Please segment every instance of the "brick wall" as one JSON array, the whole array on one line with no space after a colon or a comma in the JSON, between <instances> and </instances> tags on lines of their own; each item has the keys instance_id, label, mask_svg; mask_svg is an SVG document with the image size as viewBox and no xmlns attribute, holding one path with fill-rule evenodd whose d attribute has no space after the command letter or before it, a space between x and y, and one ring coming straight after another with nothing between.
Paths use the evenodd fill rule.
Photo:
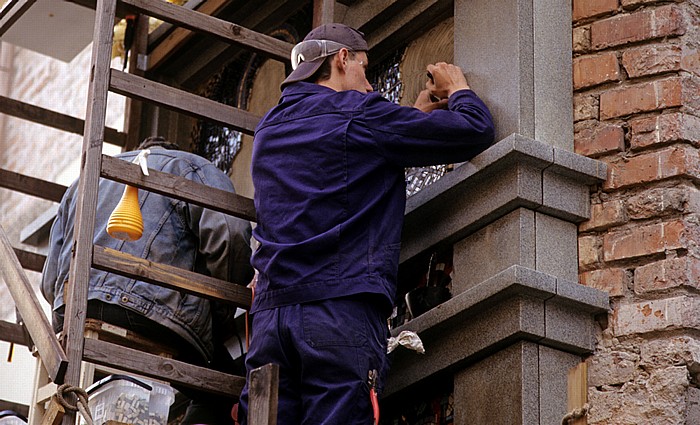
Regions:
<instances>
[{"instance_id":1,"label":"brick wall","mask_svg":"<svg viewBox=\"0 0 700 425\"><path fill-rule=\"evenodd\" d=\"M595 353L589 360L589 424L700 424L698 377L700 370L700 280L700 159L697 148L700 142L700 3L695 1L614 0L573 0L573 63L575 152L607 162L609 170L607 181L592 193L591 219L579 226L579 269L580 283L610 292L613 308L607 327L601 332Z\"/></svg>"}]
</instances>

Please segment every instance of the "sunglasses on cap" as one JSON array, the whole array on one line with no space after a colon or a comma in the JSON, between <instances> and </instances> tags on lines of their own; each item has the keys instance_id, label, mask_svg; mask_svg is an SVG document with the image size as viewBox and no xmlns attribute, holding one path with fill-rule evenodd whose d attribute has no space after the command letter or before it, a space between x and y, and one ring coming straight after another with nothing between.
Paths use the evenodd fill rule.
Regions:
<instances>
[{"instance_id":1,"label":"sunglasses on cap","mask_svg":"<svg viewBox=\"0 0 700 425\"><path fill-rule=\"evenodd\" d=\"M305 62L311 62L321 58L329 56L338 52L344 48L349 50L353 50L351 48L343 44L329 40L307 40L299 43L292 49L291 56L291 61L292 69L296 70L300 63Z\"/></svg>"}]
</instances>

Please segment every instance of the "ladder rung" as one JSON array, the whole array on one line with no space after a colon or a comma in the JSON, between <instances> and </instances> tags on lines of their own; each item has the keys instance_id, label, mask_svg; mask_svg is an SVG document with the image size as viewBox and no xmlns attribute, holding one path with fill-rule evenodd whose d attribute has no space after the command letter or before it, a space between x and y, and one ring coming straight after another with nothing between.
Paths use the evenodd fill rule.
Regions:
<instances>
[{"instance_id":1,"label":"ladder rung","mask_svg":"<svg viewBox=\"0 0 700 425\"><path fill-rule=\"evenodd\" d=\"M122 3L136 8L140 12L176 24L194 31L210 34L233 44L238 45L264 55L284 62L288 61L293 46L291 44L267 35L256 32L230 22L160 0L121 0Z\"/></svg>"},{"instance_id":2,"label":"ladder rung","mask_svg":"<svg viewBox=\"0 0 700 425\"><path fill-rule=\"evenodd\" d=\"M150 354L104 341L86 338L84 344L83 359L99 365L114 367L127 372L140 374L162 380L192 388L204 390L215 394L239 396L245 382L245 378L220 372L210 369L193 365L187 363Z\"/></svg>"},{"instance_id":3,"label":"ladder rung","mask_svg":"<svg viewBox=\"0 0 700 425\"><path fill-rule=\"evenodd\" d=\"M24 269L34 271L39 273L43 272L43 266L46 260L46 256L27 251L22 250L17 248L13 248L14 251L20 263Z\"/></svg>"},{"instance_id":4,"label":"ladder rung","mask_svg":"<svg viewBox=\"0 0 700 425\"><path fill-rule=\"evenodd\" d=\"M0 112L11 116L68 132L82 135L84 131L84 120L26 103L0 95ZM126 134L112 128L105 127L104 132L104 137L107 142L123 147L126 142Z\"/></svg>"},{"instance_id":5,"label":"ladder rung","mask_svg":"<svg viewBox=\"0 0 700 425\"><path fill-rule=\"evenodd\" d=\"M28 346L32 345L31 340L27 340L26 335L21 325L1 320L0 319L0 340L7 342Z\"/></svg>"},{"instance_id":6,"label":"ladder rung","mask_svg":"<svg viewBox=\"0 0 700 425\"><path fill-rule=\"evenodd\" d=\"M25 12L34 4L36 0L12 0L5 4L0 13L0 36L4 35L16 21L20 19Z\"/></svg>"},{"instance_id":7,"label":"ladder rung","mask_svg":"<svg viewBox=\"0 0 700 425\"><path fill-rule=\"evenodd\" d=\"M207 208L254 222L256 218L254 203L252 199L219 189L208 186L171 174L149 169L149 176L144 176L138 165L119 159L104 155L103 154L101 176L118 182L128 184L166 196L192 203Z\"/></svg>"},{"instance_id":8,"label":"ladder rung","mask_svg":"<svg viewBox=\"0 0 700 425\"><path fill-rule=\"evenodd\" d=\"M184 291L193 295L200 296L208 299L225 301L245 309L250 308L252 297L252 291L246 287L168 265L153 262L130 255L126 253L95 245L93 249L93 267L105 271L115 273L172 289Z\"/></svg>"},{"instance_id":9,"label":"ladder rung","mask_svg":"<svg viewBox=\"0 0 700 425\"><path fill-rule=\"evenodd\" d=\"M118 94L157 104L182 113L213 122L220 125L252 135L260 117L238 108L222 104L218 102L141 77L111 68L110 90Z\"/></svg>"},{"instance_id":10,"label":"ladder rung","mask_svg":"<svg viewBox=\"0 0 700 425\"><path fill-rule=\"evenodd\" d=\"M0 169L0 186L12 190L44 199L56 202L60 202L68 187L51 182L39 179L7 170Z\"/></svg>"}]
</instances>

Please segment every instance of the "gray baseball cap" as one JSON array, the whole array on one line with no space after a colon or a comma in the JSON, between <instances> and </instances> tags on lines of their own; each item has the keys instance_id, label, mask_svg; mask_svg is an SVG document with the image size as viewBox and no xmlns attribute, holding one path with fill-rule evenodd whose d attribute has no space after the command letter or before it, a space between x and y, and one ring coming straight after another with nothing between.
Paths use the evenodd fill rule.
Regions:
<instances>
[{"instance_id":1,"label":"gray baseball cap","mask_svg":"<svg viewBox=\"0 0 700 425\"><path fill-rule=\"evenodd\" d=\"M299 43L292 50L291 58L293 71L281 84L282 90L287 84L305 80L313 75L319 68L327 57L338 52L343 48L353 51L368 51L368 46L363 33L346 25L338 23L331 23L322 25L314 29Z\"/></svg>"}]
</instances>

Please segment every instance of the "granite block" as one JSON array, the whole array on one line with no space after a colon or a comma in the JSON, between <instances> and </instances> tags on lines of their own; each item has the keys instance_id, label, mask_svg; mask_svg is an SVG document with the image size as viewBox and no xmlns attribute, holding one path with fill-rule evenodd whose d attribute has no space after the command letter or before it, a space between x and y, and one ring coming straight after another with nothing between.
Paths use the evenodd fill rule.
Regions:
<instances>
[{"instance_id":1,"label":"granite block","mask_svg":"<svg viewBox=\"0 0 700 425\"><path fill-rule=\"evenodd\" d=\"M550 167L542 174L542 187L543 199L542 206L538 210L539 212L548 213L567 220L573 223L580 223L590 218L590 191L589 187L582 184L577 178L569 177L552 172Z\"/></svg>"},{"instance_id":2,"label":"granite block","mask_svg":"<svg viewBox=\"0 0 700 425\"><path fill-rule=\"evenodd\" d=\"M577 225L562 220L545 214L535 213L536 226L535 245L526 248L536 252L536 270L564 279L573 280L578 279Z\"/></svg>"},{"instance_id":3,"label":"granite block","mask_svg":"<svg viewBox=\"0 0 700 425\"><path fill-rule=\"evenodd\" d=\"M560 424L563 418L568 412L567 408L568 374L569 370L579 364L582 360L580 356L544 346L538 346L539 354L539 380L540 424Z\"/></svg>"},{"instance_id":4,"label":"granite block","mask_svg":"<svg viewBox=\"0 0 700 425\"><path fill-rule=\"evenodd\" d=\"M494 425L541 424L539 406L539 359L538 348L534 343L520 342L508 347L483 360L456 373L454 379L455 425Z\"/></svg>"},{"instance_id":5,"label":"granite block","mask_svg":"<svg viewBox=\"0 0 700 425\"><path fill-rule=\"evenodd\" d=\"M535 236L535 213L531 210L519 208L460 241L454 244L454 276L452 284L452 294L458 294L497 274L513 265L520 265L531 268L536 270Z\"/></svg>"},{"instance_id":6,"label":"granite block","mask_svg":"<svg viewBox=\"0 0 700 425\"><path fill-rule=\"evenodd\" d=\"M526 52L533 55L533 77L534 119L535 127L534 138L563 149L573 151L573 92L571 50L572 31L571 22L571 3L566 1L546 0L536 0L520 6L522 11L521 19L527 19L526 29L532 21L532 44Z\"/></svg>"},{"instance_id":7,"label":"granite block","mask_svg":"<svg viewBox=\"0 0 700 425\"><path fill-rule=\"evenodd\" d=\"M451 370L485 357L491 353L520 340L541 340L544 335L545 326L544 317L544 300L522 296L517 296L505 300L482 311L456 316L451 320L442 322L438 325L421 331L412 327L414 320L403 326L400 330L412 330L420 336L426 352L422 355L402 347L397 348L392 354L392 370L400 373L390 373L384 393L388 396L431 376L446 370Z\"/></svg>"},{"instance_id":8,"label":"granite block","mask_svg":"<svg viewBox=\"0 0 700 425\"><path fill-rule=\"evenodd\" d=\"M583 313L575 307L567 303L561 303L557 302L556 297L545 302L546 339L542 343L550 346L578 354L588 353L593 351L595 342L595 331L596 323L590 314Z\"/></svg>"}]
</instances>

